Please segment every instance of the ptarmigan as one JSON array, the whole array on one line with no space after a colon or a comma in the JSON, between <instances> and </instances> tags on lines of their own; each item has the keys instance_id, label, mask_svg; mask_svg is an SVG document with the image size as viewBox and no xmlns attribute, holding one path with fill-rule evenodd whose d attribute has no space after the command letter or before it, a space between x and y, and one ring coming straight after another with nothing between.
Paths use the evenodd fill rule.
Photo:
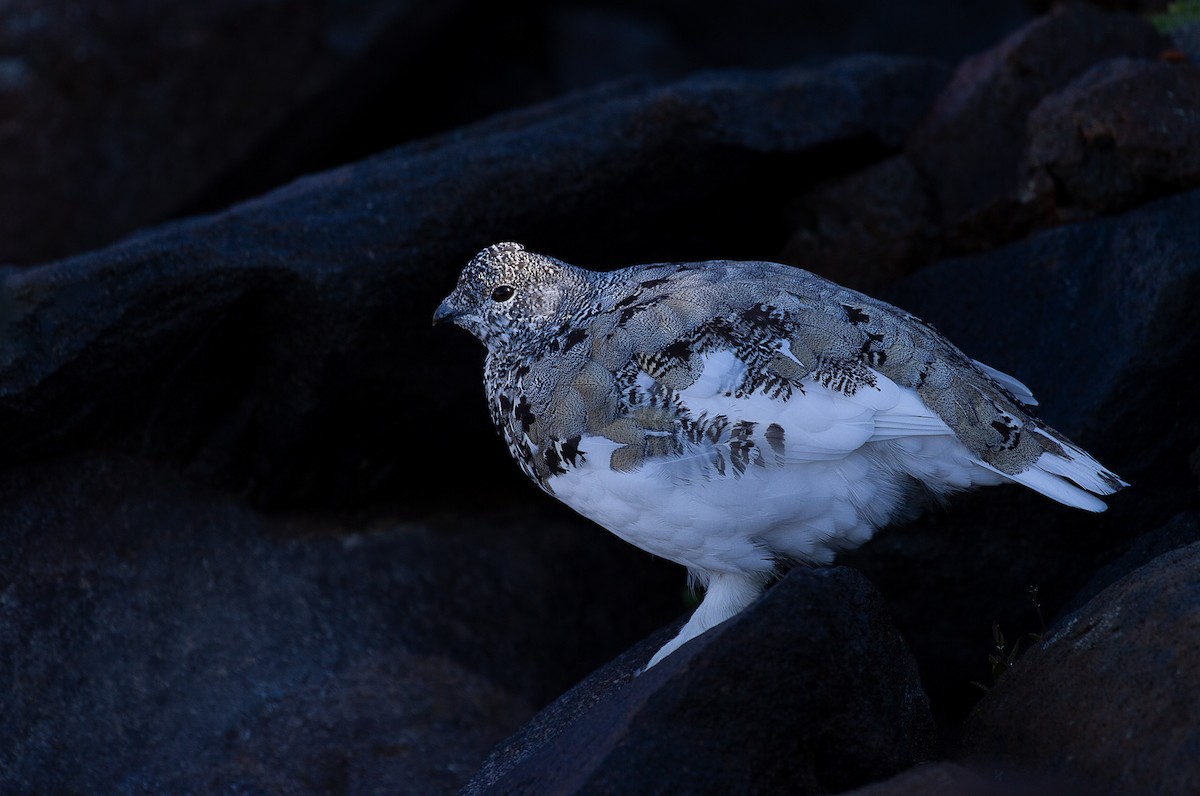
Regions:
<instances>
[{"instance_id":1,"label":"ptarmigan","mask_svg":"<svg viewBox=\"0 0 1200 796\"><path fill-rule=\"evenodd\" d=\"M532 252L513 242L484 248L464 269L454 290L435 311L434 322L450 320L477 336L487 347L484 380L492 418L522 470L544 490L621 538L647 551L683 565L706 590L702 602L678 635L651 658L651 667L684 643L747 607L783 563L827 564L841 551L857 547L887 523L916 515L925 497L1007 482L1021 483L1062 504L1096 512L1106 509L1099 498L1127 485L1081 449L1025 411L1036 402L1021 381L967 357L934 329L906 312L797 268L774 263L721 261L636 266L610 272L593 272Z\"/></svg>"}]
</instances>

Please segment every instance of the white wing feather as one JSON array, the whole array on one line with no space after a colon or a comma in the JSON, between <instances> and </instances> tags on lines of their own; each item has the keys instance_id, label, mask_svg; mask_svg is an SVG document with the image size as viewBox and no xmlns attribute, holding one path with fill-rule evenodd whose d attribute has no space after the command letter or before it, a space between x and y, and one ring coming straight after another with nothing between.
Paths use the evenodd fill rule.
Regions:
<instances>
[{"instance_id":1,"label":"white wing feather","mask_svg":"<svg viewBox=\"0 0 1200 796\"><path fill-rule=\"evenodd\" d=\"M696 382L678 394L693 414L724 415L732 422L750 422L759 427L777 423L783 430L786 441L784 456L788 462L818 461L841 458L869 443L915 436L952 436L952 430L922 402L915 391L901 387L876 371L874 386L863 386L851 395L831 389L813 380L803 382L804 393L783 401L760 393L738 398L734 393L744 374L746 365L731 351L724 350L704 354L703 370Z\"/></svg>"},{"instance_id":2,"label":"white wing feather","mask_svg":"<svg viewBox=\"0 0 1200 796\"><path fill-rule=\"evenodd\" d=\"M976 366L1006 389L1015 398L1021 403L1027 406L1037 406L1038 402L1026 385L1014 377L977 360L972 360Z\"/></svg>"}]
</instances>

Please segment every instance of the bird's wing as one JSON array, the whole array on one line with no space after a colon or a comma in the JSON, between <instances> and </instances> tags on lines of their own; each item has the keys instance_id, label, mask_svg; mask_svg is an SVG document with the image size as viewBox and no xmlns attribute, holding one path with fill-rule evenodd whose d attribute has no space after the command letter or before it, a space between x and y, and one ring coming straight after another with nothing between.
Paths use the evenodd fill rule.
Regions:
<instances>
[{"instance_id":1,"label":"bird's wing","mask_svg":"<svg viewBox=\"0 0 1200 796\"><path fill-rule=\"evenodd\" d=\"M681 448L696 450L710 445L745 447L749 441L784 462L838 459L870 442L904 437L952 434L945 422L923 402L912 386L898 384L875 366L888 356L872 348L883 340L861 324L866 314L811 292L809 283L744 265L728 264L718 268L685 271L673 266L643 268L613 286L608 307L589 328L591 362L587 365L614 377L610 388L603 379L587 378L616 398L614 412L588 399L588 429L633 448L628 464L638 467L644 458L636 452L644 439L647 456L679 456Z\"/></svg>"},{"instance_id":2,"label":"bird's wing","mask_svg":"<svg viewBox=\"0 0 1200 796\"><path fill-rule=\"evenodd\" d=\"M952 434L948 426L921 402L915 391L900 386L870 368L856 369L852 377L861 380L854 389L838 389L817 373L794 381L785 390L749 372L752 366L733 349L719 349L701 355L702 371L694 383L676 393L678 402L690 417L722 432L691 435L699 442L723 445L757 443L781 464L842 458L868 443L905 437Z\"/></svg>"}]
</instances>

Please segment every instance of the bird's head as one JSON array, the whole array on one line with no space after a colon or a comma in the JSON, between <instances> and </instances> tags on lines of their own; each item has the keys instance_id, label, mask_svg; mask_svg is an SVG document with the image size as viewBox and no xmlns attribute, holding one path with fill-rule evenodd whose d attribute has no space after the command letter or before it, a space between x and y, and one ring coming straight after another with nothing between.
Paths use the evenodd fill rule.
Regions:
<instances>
[{"instance_id":1,"label":"bird's head","mask_svg":"<svg viewBox=\"0 0 1200 796\"><path fill-rule=\"evenodd\" d=\"M469 331L491 348L513 344L514 339L534 337L552 321L564 319L571 297L582 295L587 281L586 272L555 259L527 251L519 243L504 242L489 246L476 255L464 268L454 289L438 307L433 316L433 324L448 320Z\"/></svg>"}]
</instances>

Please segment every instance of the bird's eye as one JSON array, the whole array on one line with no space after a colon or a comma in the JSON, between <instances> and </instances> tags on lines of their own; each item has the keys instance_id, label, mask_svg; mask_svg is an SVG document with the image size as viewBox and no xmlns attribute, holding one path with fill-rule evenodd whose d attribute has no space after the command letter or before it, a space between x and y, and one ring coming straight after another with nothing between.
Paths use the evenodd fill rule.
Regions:
<instances>
[{"instance_id":1,"label":"bird's eye","mask_svg":"<svg viewBox=\"0 0 1200 796\"><path fill-rule=\"evenodd\" d=\"M493 291L491 295L492 300L498 302L503 302L509 300L515 293L514 288L508 285L498 285Z\"/></svg>"}]
</instances>

